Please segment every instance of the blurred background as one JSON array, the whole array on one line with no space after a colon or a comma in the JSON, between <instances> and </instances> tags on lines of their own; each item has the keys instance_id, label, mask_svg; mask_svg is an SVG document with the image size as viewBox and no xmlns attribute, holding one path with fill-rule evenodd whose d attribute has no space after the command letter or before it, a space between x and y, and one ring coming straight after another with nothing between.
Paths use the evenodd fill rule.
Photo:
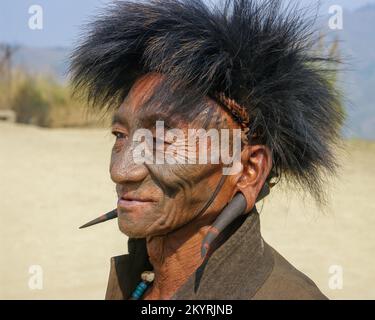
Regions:
<instances>
[{"instance_id":1,"label":"blurred background","mask_svg":"<svg viewBox=\"0 0 375 320\"><path fill-rule=\"evenodd\" d=\"M108 171L111 146L113 142L105 116L87 112L84 103L72 99L67 75L68 55L82 31L82 25L110 1L104 0L57 1L47 0L2 0L0 4L0 250L0 299L104 299L110 257L127 253L126 237L119 232L115 220L83 231L77 229L80 225L115 207L116 195ZM265 239L299 269L313 279L324 293L331 299L375 299L375 141L375 111L374 100L375 78L375 0L329 0L321 2L317 23L321 37L316 49L346 62L345 70L331 81L343 91L342 107L346 110L347 120L343 129L344 140L342 149L338 151L341 167L339 175L329 186L330 203L323 210L315 206L312 200L286 191L281 184L260 206L262 231ZM317 2L313 0L303 0L303 4L314 8Z\"/></svg>"}]
</instances>

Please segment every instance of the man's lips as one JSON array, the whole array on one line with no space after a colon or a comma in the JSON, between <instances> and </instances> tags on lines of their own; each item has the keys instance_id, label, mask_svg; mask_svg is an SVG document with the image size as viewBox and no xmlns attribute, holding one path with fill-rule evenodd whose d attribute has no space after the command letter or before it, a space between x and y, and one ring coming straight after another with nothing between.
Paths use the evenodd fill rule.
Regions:
<instances>
[{"instance_id":1,"label":"man's lips","mask_svg":"<svg viewBox=\"0 0 375 320\"><path fill-rule=\"evenodd\" d=\"M121 209L128 209L134 207L140 206L147 205L154 203L155 201L151 199L146 197L142 197L129 195L124 195L118 199L118 207Z\"/></svg>"}]
</instances>

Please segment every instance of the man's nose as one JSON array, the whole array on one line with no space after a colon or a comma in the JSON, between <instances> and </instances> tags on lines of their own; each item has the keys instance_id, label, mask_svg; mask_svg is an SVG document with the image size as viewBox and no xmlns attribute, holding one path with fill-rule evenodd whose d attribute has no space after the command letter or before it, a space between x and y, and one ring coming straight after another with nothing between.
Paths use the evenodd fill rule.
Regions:
<instances>
[{"instance_id":1,"label":"man's nose","mask_svg":"<svg viewBox=\"0 0 375 320\"><path fill-rule=\"evenodd\" d=\"M113 182L119 184L129 182L139 182L146 178L148 174L148 168L143 164L138 164L134 162L132 148L130 147L117 152L112 154L111 160L110 171L110 175Z\"/></svg>"}]
</instances>

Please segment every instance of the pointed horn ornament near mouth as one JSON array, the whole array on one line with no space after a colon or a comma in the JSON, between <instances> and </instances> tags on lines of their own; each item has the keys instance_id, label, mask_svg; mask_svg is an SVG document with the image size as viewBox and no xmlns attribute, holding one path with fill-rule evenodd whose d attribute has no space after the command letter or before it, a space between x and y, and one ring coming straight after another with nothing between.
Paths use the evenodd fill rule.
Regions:
<instances>
[{"instance_id":1,"label":"pointed horn ornament near mouth","mask_svg":"<svg viewBox=\"0 0 375 320\"><path fill-rule=\"evenodd\" d=\"M81 226L79 229L83 229L100 223L111 220L117 218L118 214L117 213L117 209L115 209L111 211Z\"/></svg>"}]
</instances>

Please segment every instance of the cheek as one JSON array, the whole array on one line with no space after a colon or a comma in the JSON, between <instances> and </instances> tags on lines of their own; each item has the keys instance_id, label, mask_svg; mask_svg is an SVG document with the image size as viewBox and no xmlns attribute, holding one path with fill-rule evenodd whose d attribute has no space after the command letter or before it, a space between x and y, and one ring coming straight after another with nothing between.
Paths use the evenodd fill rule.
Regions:
<instances>
[{"instance_id":1,"label":"cheek","mask_svg":"<svg viewBox=\"0 0 375 320\"><path fill-rule=\"evenodd\" d=\"M164 192L164 201L160 204L159 211L161 226L166 229L174 229L181 226L193 219L210 198L214 189L210 180L216 180L214 173L217 169L208 168L208 166L182 165L178 165L165 168L152 168L153 174L158 180Z\"/></svg>"},{"instance_id":2,"label":"cheek","mask_svg":"<svg viewBox=\"0 0 375 320\"><path fill-rule=\"evenodd\" d=\"M151 187L147 188L153 195L157 195L158 201L154 204L145 206L119 215L118 221L120 230L128 236L141 238L142 237L162 235L172 231L191 221L199 212L210 198L215 188L214 182L221 177L214 175L215 170L206 166L196 166L192 165L184 166L174 166L157 165L148 167L154 181Z\"/></svg>"}]
</instances>

